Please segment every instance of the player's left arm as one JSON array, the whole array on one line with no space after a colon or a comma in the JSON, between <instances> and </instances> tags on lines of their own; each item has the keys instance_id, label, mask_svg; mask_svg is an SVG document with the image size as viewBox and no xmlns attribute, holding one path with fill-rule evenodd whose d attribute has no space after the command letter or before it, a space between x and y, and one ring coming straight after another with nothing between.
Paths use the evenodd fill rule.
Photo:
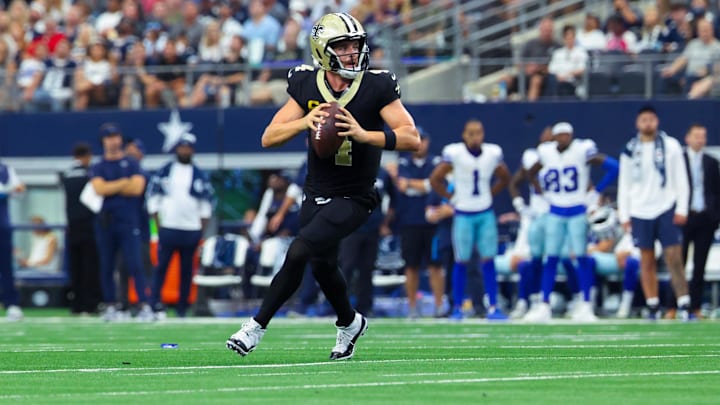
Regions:
<instances>
[{"instance_id":1,"label":"player's left arm","mask_svg":"<svg viewBox=\"0 0 720 405\"><path fill-rule=\"evenodd\" d=\"M596 153L588 158L587 162L592 165L602 167L605 171L605 175L595 187L596 192L601 193L618 178L619 170L619 165L618 160L614 158L601 153Z\"/></svg>"},{"instance_id":2,"label":"player's left arm","mask_svg":"<svg viewBox=\"0 0 720 405\"><path fill-rule=\"evenodd\" d=\"M407 151L417 151L420 145L420 137L412 117L399 99L395 99L380 110L380 115L390 129L391 134L386 134L385 131L368 131L361 127L349 111L343 107L339 108L342 113L335 116L339 123L335 125L343 131L338 133L339 136L352 136L355 141L362 143L367 143L382 148L390 150ZM395 139L395 146L386 142L393 134Z\"/></svg>"},{"instance_id":3,"label":"player's left arm","mask_svg":"<svg viewBox=\"0 0 720 405\"><path fill-rule=\"evenodd\" d=\"M500 162L496 168L494 174L495 180L492 186L491 191L492 196L494 197L507 187L510 182L511 176L510 172L507 166L504 162Z\"/></svg>"},{"instance_id":4,"label":"player's left arm","mask_svg":"<svg viewBox=\"0 0 720 405\"><path fill-rule=\"evenodd\" d=\"M452 199L452 195L447 189L445 182L446 176L454 169L451 163L443 161L436 166L430 176L430 183L433 190L442 197L448 200L448 201Z\"/></svg>"}]
</instances>

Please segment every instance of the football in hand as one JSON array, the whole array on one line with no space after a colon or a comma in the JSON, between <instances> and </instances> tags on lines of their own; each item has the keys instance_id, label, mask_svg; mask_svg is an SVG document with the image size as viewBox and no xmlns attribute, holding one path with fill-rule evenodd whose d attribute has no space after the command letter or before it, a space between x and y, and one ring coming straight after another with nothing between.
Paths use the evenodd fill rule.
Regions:
<instances>
[{"instance_id":1,"label":"football in hand","mask_svg":"<svg viewBox=\"0 0 720 405\"><path fill-rule=\"evenodd\" d=\"M335 125L337 121L335 115L340 113L338 102L331 102L329 107L325 108L324 111L330 114L325 118L323 123L317 125L311 133L311 144L318 157L325 159L334 155L345 139L338 135L339 130Z\"/></svg>"}]
</instances>

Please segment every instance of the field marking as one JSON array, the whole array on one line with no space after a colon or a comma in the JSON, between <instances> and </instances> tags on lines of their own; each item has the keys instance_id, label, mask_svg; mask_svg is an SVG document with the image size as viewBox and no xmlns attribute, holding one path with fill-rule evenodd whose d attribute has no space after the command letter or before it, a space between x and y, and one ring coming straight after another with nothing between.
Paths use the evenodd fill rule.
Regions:
<instances>
[{"instance_id":1,"label":"field marking","mask_svg":"<svg viewBox=\"0 0 720 405\"><path fill-rule=\"evenodd\" d=\"M259 391L317 390L322 389L383 387L418 385L437 385L470 384L563 380L571 380L607 378L640 377L715 375L720 375L720 370L700 370L696 371L642 372L634 373L626 372L610 373L570 374L502 377L467 378L455 379L398 381L385 381L357 383L318 384L284 385L249 387L232 387L212 389L191 389L147 391L111 391L91 393L63 393L44 395L37 394L29 395L12 394L6 395L0 395L0 399L28 399L105 397L125 397L155 395L179 395L213 393L229 393Z\"/></svg>"},{"instance_id":2,"label":"field marking","mask_svg":"<svg viewBox=\"0 0 720 405\"><path fill-rule=\"evenodd\" d=\"M562 360L582 360L586 361L599 360L625 360L658 359L699 358L720 358L720 354L675 354L677 355L597 356L555 356L491 357L465 358L442 358L408 359L368 360L354 360L350 362L316 362L281 364L235 365L178 366L160 367L130 367L62 369L34 370L0 370L0 375L14 375L48 373L99 373L129 371L140 372L144 370L150 371L163 370L202 370L259 369L335 366L363 364L381 364L427 362L472 362L495 361Z\"/></svg>"}]
</instances>

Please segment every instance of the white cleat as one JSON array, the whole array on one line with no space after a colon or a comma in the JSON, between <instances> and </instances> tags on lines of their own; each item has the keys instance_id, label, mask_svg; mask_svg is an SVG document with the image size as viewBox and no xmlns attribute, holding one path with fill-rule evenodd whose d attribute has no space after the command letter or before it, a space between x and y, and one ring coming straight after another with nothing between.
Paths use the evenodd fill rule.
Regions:
<instances>
[{"instance_id":1,"label":"white cleat","mask_svg":"<svg viewBox=\"0 0 720 405\"><path fill-rule=\"evenodd\" d=\"M13 305L11 305L7 307L6 317L8 321L16 322L19 321L23 320L24 316L23 312L19 306Z\"/></svg>"},{"instance_id":2,"label":"white cleat","mask_svg":"<svg viewBox=\"0 0 720 405\"><path fill-rule=\"evenodd\" d=\"M552 311L549 303L541 302L542 303L535 304L526 315L522 318L524 322L535 323L547 323L551 321L552 317Z\"/></svg>"},{"instance_id":3,"label":"white cleat","mask_svg":"<svg viewBox=\"0 0 720 405\"><path fill-rule=\"evenodd\" d=\"M226 347L244 357L245 356L254 350L259 343L266 330L261 327L262 326L252 318L250 320L242 325L241 329L232 335L226 342Z\"/></svg>"},{"instance_id":4,"label":"white cleat","mask_svg":"<svg viewBox=\"0 0 720 405\"><path fill-rule=\"evenodd\" d=\"M155 314L151 308L148 304L143 304L141 310L137 313L136 318L137 321L142 322L152 322L156 320L156 318Z\"/></svg>"},{"instance_id":5,"label":"white cleat","mask_svg":"<svg viewBox=\"0 0 720 405\"><path fill-rule=\"evenodd\" d=\"M589 323L596 322L598 319L594 313L590 302L586 302L582 301L584 302L578 303L574 311L571 319L576 322Z\"/></svg>"},{"instance_id":6,"label":"white cleat","mask_svg":"<svg viewBox=\"0 0 720 405\"><path fill-rule=\"evenodd\" d=\"M516 320L518 319L522 319L528 312L528 305L526 300L518 300L515 307L511 312L509 315L510 319Z\"/></svg>"},{"instance_id":7,"label":"white cleat","mask_svg":"<svg viewBox=\"0 0 720 405\"><path fill-rule=\"evenodd\" d=\"M354 319L348 327L337 327L337 333L336 344L331 353L330 358L332 360L345 360L353 357L356 343L359 337L363 335L368 328L368 323L365 317L356 312Z\"/></svg>"}]
</instances>

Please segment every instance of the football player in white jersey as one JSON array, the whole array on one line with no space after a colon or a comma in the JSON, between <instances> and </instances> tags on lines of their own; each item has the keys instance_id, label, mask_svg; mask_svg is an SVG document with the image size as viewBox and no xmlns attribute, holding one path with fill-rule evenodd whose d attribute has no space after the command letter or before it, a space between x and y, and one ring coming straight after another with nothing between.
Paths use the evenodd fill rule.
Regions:
<instances>
[{"instance_id":1,"label":"football player in white jersey","mask_svg":"<svg viewBox=\"0 0 720 405\"><path fill-rule=\"evenodd\" d=\"M587 255L587 226L586 211L587 197L590 179L590 166L601 166L607 173L595 188L600 193L618 177L618 160L599 153L594 141L587 139L573 139L573 126L566 122L554 124L552 129L553 141L538 146L539 161L530 169L530 178L537 189L542 191L550 206L545 225L545 253L547 257L543 271L542 282L543 302L538 305L536 310L526 316L526 320L536 322L550 321L551 315L549 299L554 286L556 273L562 246L568 238L570 251L578 260L578 279L584 300L580 307L573 311L573 319L577 321L592 321L596 320L592 307L590 294L594 279L590 261ZM536 175L545 169L541 187Z\"/></svg>"},{"instance_id":2,"label":"football player in white jersey","mask_svg":"<svg viewBox=\"0 0 720 405\"><path fill-rule=\"evenodd\" d=\"M510 179L510 173L504 162L502 149L496 144L484 143L485 132L481 121L473 119L467 122L462 135L463 141L445 146L442 154L443 160L434 170L429 180L435 192L451 201L455 212L453 222L452 239L455 252L455 263L452 276L454 307L451 317L455 319L463 319L461 308L464 298L467 265L476 248L482 260L482 272L485 289L489 303L487 320L504 320L508 317L497 308L497 284L494 260L498 249L498 235L496 218L492 208L493 198L506 187ZM452 170L455 186L454 193L450 195L443 181ZM493 176L497 179L491 184Z\"/></svg>"},{"instance_id":3,"label":"football player in white jersey","mask_svg":"<svg viewBox=\"0 0 720 405\"><path fill-rule=\"evenodd\" d=\"M523 151L521 167L516 171L511 180L508 188L513 200L513 205L515 209L521 216L520 226L513 250L513 255L511 261L511 268L516 267L520 278L518 286L518 298L515 308L511 314L511 318L521 318L528 310L531 299L539 299L540 283L542 271L542 262L544 250L544 229L545 217L549 209L549 205L542 195L531 185L529 189L529 204L526 205L518 187L527 180L529 171L540 159L534 146ZM541 134L538 145L552 140L551 127L546 127ZM542 182L543 170L538 173L538 181Z\"/></svg>"}]
</instances>

